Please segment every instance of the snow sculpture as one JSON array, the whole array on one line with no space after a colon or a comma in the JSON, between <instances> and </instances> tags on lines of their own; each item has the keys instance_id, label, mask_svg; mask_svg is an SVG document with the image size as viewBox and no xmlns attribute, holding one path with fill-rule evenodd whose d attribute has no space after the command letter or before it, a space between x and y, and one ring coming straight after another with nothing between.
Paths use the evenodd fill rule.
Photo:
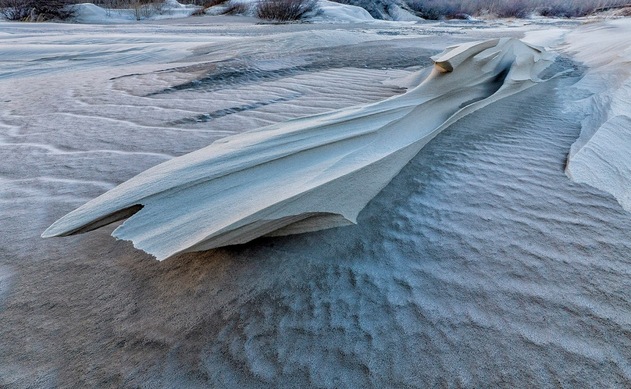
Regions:
<instances>
[{"instance_id":1,"label":"snow sculpture","mask_svg":"<svg viewBox=\"0 0 631 389\"><path fill-rule=\"evenodd\" d=\"M145 171L62 217L43 233L43 237L64 236L86 232L116 221L129 218L112 233L116 238L132 241L134 245L161 260L183 252L198 251L248 242L258 237L288 235L353 224L359 213L428 142L448 126L468 114L493 102L521 91L541 81L538 76L551 62L551 55L515 39L495 39L455 46L432 58L436 64L430 75L417 86L406 93L380 102L290 121L225 138L197 151L170 160Z\"/></svg>"},{"instance_id":2,"label":"snow sculpture","mask_svg":"<svg viewBox=\"0 0 631 389\"><path fill-rule=\"evenodd\" d=\"M628 38L631 33L631 26L623 20L611 20L606 23L606 28L587 26L569 34L564 50L571 53L589 67L582 79L574 85L571 93L578 97L574 103L570 104L571 108L586 115L581 124L581 134L571 148L567 159L566 173L573 181L590 185L614 196L624 210L631 212L631 160L629 152L631 148L631 113L628 105L631 100L631 51ZM588 98L579 98L587 93L592 95Z\"/></svg>"}]
</instances>

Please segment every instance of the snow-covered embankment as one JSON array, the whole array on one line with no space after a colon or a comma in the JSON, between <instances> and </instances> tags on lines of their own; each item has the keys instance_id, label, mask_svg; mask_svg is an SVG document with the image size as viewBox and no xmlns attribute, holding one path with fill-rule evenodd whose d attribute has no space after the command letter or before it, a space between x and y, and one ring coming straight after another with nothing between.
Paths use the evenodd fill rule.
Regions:
<instances>
[{"instance_id":1,"label":"snow-covered embankment","mask_svg":"<svg viewBox=\"0 0 631 389\"><path fill-rule=\"evenodd\" d=\"M175 0L167 0L162 3L151 4L137 4L136 7L127 9L107 9L96 5L92 3L82 3L74 5L74 13L73 22L87 24L107 24L128 23L143 20L152 20L169 19L189 17L201 8L188 4L184 5Z\"/></svg>"},{"instance_id":2,"label":"snow-covered embankment","mask_svg":"<svg viewBox=\"0 0 631 389\"><path fill-rule=\"evenodd\" d=\"M569 154L566 172L570 178L577 182L585 183L612 194L626 211L631 211L631 48L628 41L631 34L631 19L609 21L606 25L598 24L586 26L568 35L565 50L590 67L585 76L575 87L582 93L589 92L590 96L577 102L578 109L586 113L579 139L573 144Z\"/></svg>"},{"instance_id":3,"label":"snow-covered embankment","mask_svg":"<svg viewBox=\"0 0 631 389\"><path fill-rule=\"evenodd\" d=\"M116 238L133 241L134 245L161 260L183 252L204 250L227 245L244 243L261 236L272 236L299 233L355 223L358 214L375 195L380 192L420 149L450 124L487 105L528 88L540 81L538 76L551 62L552 55L515 39L494 39L452 47L433 58L435 66L427 78L407 93L373 104L290 121L223 139L205 148L155 166L73 211L56 222L44 232L43 237L62 236L85 232L125 218L131 217L112 233Z\"/></svg>"}]
</instances>

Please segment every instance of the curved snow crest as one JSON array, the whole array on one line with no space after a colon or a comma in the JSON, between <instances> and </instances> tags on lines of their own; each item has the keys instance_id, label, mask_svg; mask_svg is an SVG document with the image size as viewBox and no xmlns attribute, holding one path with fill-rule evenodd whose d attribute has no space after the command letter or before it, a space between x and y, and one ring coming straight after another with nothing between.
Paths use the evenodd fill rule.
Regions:
<instances>
[{"instance_id":1,"label":"curved snow crest","mask_svg":"<svg viewBox=\"0 0 631 389\"><path fill-rule=\"evenodd\" d=\"M568 36L566 50L573 52L576 58L584 62L589 68L585 76L575 87L580 91L589 92L591 96L578 102L576 109L588 114L582 123L581 134L571 148L565 173L574 181L590 185L613 195L625 210L631 211L631 159L628 154L631 149L631 64L631 47L627 38L631 33L631 20L615 20L603 25L589 26Z\"/></svg>"},{"instance_id":2,"label":"curved snow crest","mask_svg":"<svg viewBox=\"0 0 631 389\"><path fill-rule=\"evenodd\" d=\"M111 234L117 238L132 241L134 246L162 260L177 254L248 242L258 237L300 233L355 223L359 213L429 141L455 121L480 108L530 87L541 81L537 76L552 62L552 55L515 39L495 39L489 41L469 43L451 48L433 58L436 64L430 75L417 86L406 93L380 102L290 121L225 138L197 151L178 157L147 170L64 216L46 230L42 237L64 236L89 231L109 223L130 217Z\"/></svg>"}]
</instances>

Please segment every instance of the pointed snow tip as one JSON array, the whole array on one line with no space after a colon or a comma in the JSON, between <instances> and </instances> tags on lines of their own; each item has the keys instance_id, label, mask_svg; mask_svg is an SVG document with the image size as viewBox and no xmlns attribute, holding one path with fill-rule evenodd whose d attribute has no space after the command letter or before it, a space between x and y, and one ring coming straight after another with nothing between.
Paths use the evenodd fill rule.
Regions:
<instances>
[{"instance_id":1,"label":"pointed snow tip","mask_svg":"<svg viewBox=\"0 0 631 389\"><path fill-rule=\"evenodd\" d=\"M91 231L112 223L131 217L142 209L144 205L136 204L103 216L94 218L85 222L85 219L81 219L84 223L78 225L75 213L82 208L80 208L64 216L55 222L41 234L41 238L62 237L79 234Z\"/></svg>"}]
</instances>

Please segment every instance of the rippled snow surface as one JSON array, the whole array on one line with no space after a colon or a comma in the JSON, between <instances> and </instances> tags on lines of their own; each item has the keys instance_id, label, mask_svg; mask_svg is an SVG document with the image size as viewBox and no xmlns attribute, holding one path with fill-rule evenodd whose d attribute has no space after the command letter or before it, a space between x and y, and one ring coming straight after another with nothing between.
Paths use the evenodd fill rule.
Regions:
<instances>
[{"instance_id":1,"label":"rippled snow surface","mask_svg":"<svg viewBox=\"0 0 631 389\"><path fill-rule=\"evenodd\" d=\"M576 71L476 112L437 136L363 211L356 226L282 238L259 240L247 245L184 255L160 263L109 236L112 226L76 237L44 240L38 236L51 222L84 202L158 162L201 147L222 136L290 118L382 99L403 91L381 81L410 75L412 64L456 41L503 33L481 29L457 37L448 31L435 36L406 25L384 35L384 24L355 28L296 26L270 26L265 37L234 35L266 26L185 27L177 38L192 47L178 63L165 63L164 54L135 57L134 64L103 66L51 62L49 71L40 63L25 63L20 74L8 70L23 57L0 57L0 242L0 387L104 386L163 387L627 387L631 384L631 218L612 197L586 185L572 183L563 172L567 152L579 134L581 113L566 110L567 87L577 80ZM37 52L37 33L0 25L0 50ZM146 53L175 27L126 26L140 52ZM83 39L101 39L105 51L114 50L96 27L67 27ZM42 34L64 46L64 27L50 26ZM233 39L234 52L222 50L222 39ZM292 45L291 55L272 49L282 44ZM248 61L236 54L251 49ZM361 66L362 58L373 61L371 66ZM391 57L401 55L400 67ZM176 50L178 42L164 44ZM322 57L312 55L319 46Z\"/></svg>"}]
</instances>

